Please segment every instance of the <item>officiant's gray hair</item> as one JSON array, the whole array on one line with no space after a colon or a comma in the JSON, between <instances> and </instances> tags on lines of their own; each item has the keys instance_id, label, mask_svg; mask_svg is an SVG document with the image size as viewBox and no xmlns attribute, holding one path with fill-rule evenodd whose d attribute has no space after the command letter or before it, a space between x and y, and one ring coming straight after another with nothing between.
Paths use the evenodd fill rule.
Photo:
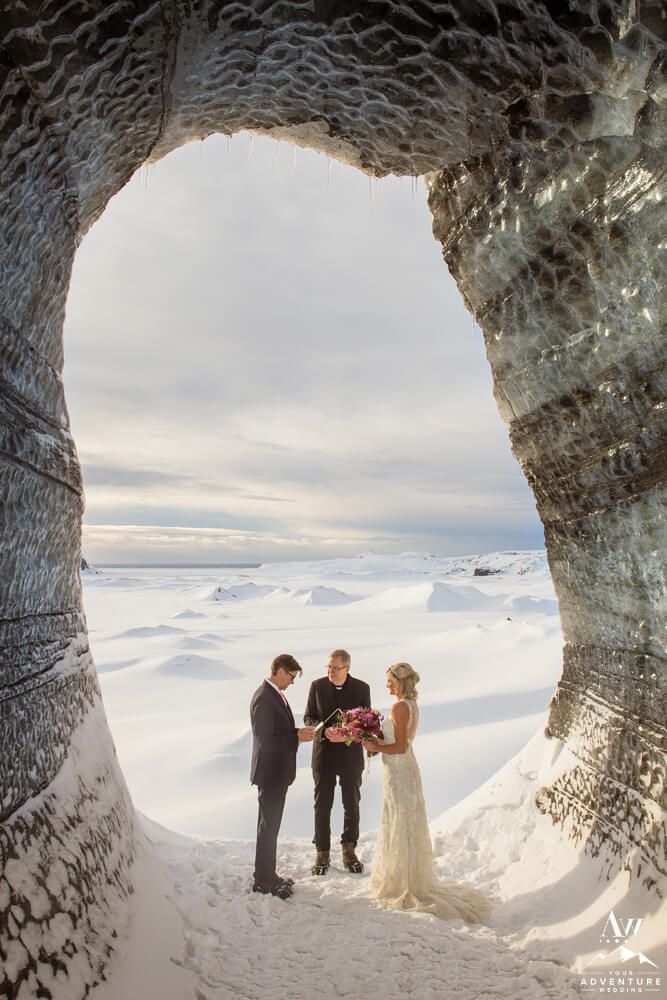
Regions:
<instances>
[{"instance_id":1,"label":"officiant's gray hair","mask_svg":"<svg viewBox=\"0 0 667 1000\"><path fill-rule=\"evenodd\" d=\"M399 662L394 664L387 669L387 674L391 676L398 684L400 693L403 698L416 699L418 695L416 687L420 680L420 676L412 667L408 662Z\"/></svg>"},{"instance_id":2,"label":"officiant's gray hair","mask_svg":"<svg viewBox=\"0 0 667 1000\"><path fill-rule=\"evenodd\" d=\"M343 649L334 649L330 654L330 658L336 658L341 660L344 666L350 666L351 662L351 655L347 650Z\"/></svg>"}]
</instances>

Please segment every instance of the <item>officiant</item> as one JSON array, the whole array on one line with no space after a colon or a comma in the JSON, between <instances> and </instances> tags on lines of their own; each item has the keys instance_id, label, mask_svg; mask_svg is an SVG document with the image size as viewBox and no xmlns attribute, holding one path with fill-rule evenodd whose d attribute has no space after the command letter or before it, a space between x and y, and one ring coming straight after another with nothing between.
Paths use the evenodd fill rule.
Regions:
<instances>
[{"instance_id":1,"label":"officiant","mask_svg":"<svg viewBox=\"0 0 667 1000\"><path fill-rule=\"evenodd\" d=\"M338 711L371 705L369 684L350 675L351 657L345 649L336 649L329 656L326 675L311 683L304 719L305 726L323 725L313 742L312 767L314 782L314 806L316 858L311 870L313 875L325 875L330 866L331 816L336 785L340 784L344 815L343 830L341 840L344 868L353 873L363 873L363 865L356 855L355 850L359 835L359 808L364 761L364 751L360 744L345 745L344 740L331 730L335 726Z\"/></svg>"}]
</instances>

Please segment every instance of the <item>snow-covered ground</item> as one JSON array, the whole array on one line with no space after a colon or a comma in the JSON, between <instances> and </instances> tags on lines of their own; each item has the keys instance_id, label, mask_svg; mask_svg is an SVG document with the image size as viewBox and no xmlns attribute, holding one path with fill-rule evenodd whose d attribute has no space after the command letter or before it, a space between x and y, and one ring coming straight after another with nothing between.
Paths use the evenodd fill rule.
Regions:
<instances>
[{"instance_id":1,"label":"snow-covered ground","mask_svg":"<svg viewBox=\"0 0 667 1000\"><path fill-rule=\"evenodd\" d=\"M521 552L447 559L418 553L264 565L256 569L116 570L84 574L85 606L106 708L121 763L137 808L145 815L132 926L125 929L109 981L94 992L96 1000L209 998L355 997L368 991L392 998L569 997L587 989L587 964L608 951L601 934L613 906L622 919L642 917L641 934L626 944L664 968L659 899L644 895L623 876L610 883L598 879L599 868L534 808L534 793L568 762L568 748L544 735L547 706L560 672L561 638L557 608L543 552ZM439 870L445 878L471 882L495 901L489 924L482 927L384 911L367 898L367 876L346 875L335 851L332 872L322 880L311 877L312 791L308 747L299 749L297 780L289 791L280 842L281 867L296 879L295 896L287 902L250 893L257 797L249 782L249 700L277 652L293 652L305 674L287 693L297 717L304 708L309 681L323 674L330 649L342 646L352 652L352 673L370 682L375 707L389 706L383 673L390 663L407 659L420 672L421 723L415 749L420 764ZM381 799L382 763L374 760L363 786L361 857L371 867ZM334 840L342 819L338 803L333 816Z\"/></svg>"}]
</instances>

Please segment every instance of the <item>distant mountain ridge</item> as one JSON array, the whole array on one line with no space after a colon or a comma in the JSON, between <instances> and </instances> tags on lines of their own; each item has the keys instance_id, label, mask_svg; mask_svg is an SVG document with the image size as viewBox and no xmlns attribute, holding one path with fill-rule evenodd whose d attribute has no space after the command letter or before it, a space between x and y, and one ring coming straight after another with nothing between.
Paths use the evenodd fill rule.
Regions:
<instances>
[{"instance_id":1,"label":"distant mountain ridge","mask_svg":"<svg viewBox=\"0 0 667 1000\"><path fill-rule=\"evenodd\" d=\"M279 566L289 568L301 565L331 575L339 574L394 573L409 570L416 574L464 576L521 575L549 572L545 549L535 550L505 550L488 553L457 556L443 556L426 552L405 551L399 554L377 554L371 551L366 551L353 556L334 557L329 559L293 560L282 562L265 561L254 563L168 563L160 564L138 563L105 563L100 565L106 569L152 569L161 570L176 569L201 570L220 569L239 570L256 569ZM90 564L86 558L81 558L81 571L96 574L102 573L102 569Z\"/></svg>"},{"instance_id":2,"label":"distant mountain ridge","mask_svg":"<svg viewBox=\"0 0 667 1000\"><path fill-rule=\"evenodd\" d=\"M307 560L282 563L270 562L262 563L261 569L280 567L292 571L302 566L323 576L369 576L389 578L410 574L427 576L431 578L438 576L522 576L530 574L549 575L546 550L511 550L460 556L442 556L431 553L406 552L388 555L366 551L355 556L337 557L325 560Z\"/></svg>"}]
</instances>

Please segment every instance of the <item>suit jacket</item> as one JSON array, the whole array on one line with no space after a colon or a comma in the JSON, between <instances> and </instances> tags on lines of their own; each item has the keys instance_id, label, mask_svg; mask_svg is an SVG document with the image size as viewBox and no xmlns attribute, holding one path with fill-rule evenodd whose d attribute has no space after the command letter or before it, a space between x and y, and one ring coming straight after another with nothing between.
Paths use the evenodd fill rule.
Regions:
<instances>
[{"instance_id":1,"label":"suit jacket","mask_svg":"<svg viewBox=\"0 0 667 1000\"><path fill-rule=\"evenodd\" d=\"M327 723L313 741L312 768L315 775L326 771L340 775L361 777L364 767L364 752L362 745L331 744L324 736L324 729L335 723L332 717L338 707L344 710L362 706L371 707L369 684L349 675L339 693L326 675L311 683L304 719L305 725L315 725L319 722Z\"/></svg>"},{"instance_id":2,"label":"suit jacket","mask_svg":"<svg viewBox=\"0 0 667 1000\"><path fill-rule=\"evenodd\" d=\"M253 695L250 707L251 723L253 738L251 773L251 783L257 785L291 785L296 775L296 754L299 742L293 714L281 695L265 680Z\"/></svg>"}]
</instances>

